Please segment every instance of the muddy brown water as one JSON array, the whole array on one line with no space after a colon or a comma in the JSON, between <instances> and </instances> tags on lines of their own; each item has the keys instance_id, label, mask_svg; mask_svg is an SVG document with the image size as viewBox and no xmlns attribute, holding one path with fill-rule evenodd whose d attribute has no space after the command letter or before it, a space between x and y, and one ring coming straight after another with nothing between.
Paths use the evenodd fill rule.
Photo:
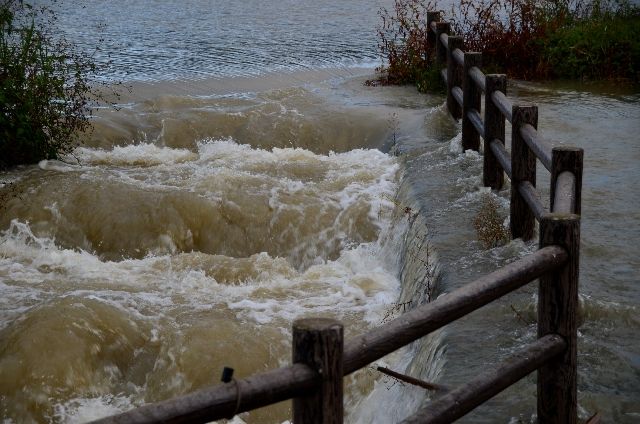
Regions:
<instances>
[{"instance_id":1,"label":"muddy brown water","mask_svg":"<svg viewBox=\"0 0 640 424\"><path fill-rule=\"evenodd\" d=\"M96 31L107 39L102 52L114 60L102 79L126 78L133 90L120 98L121 110L99 110L86 144L64 159L19 168L0 175L0 415L5 422L84 422L217 383L223 366L233 366L238 378L290 363L291 321L304 316L332 316L345 322L346 338L373 328L416 305L429 301L536 249L536 242L512 241L504 246L487 250L478 242L472 223L484 195L494 196L505 219L508 211L508 189L491 194L481 185L481 154L460 151L460 127L448 117L442 97L420 94L410 87L364 87L375 62L375 12L381 2L268 2L230 3L196 0L185 2L118 2L87 4L85 9L61 8L61 22L69 38L90 47ZM540 109L540 131L553 142L585 148L581 267L581 324L579 336L579 401L581 418L599 411L607 422L633 423L640 419L640 335L637 244L640 240L640 191L638 184L640 93L614 84L514 83L508 89L514 101L536 103ZM380 361L391 369L450 386L458 385L535 338L535 285L531 285ZM399 422L428 400L428 392L392 381L368 368L345 380L347 422ZM535 422L535 379L531 375L464 418L463 422ZM239 416L235 422L264 423L287 421L291 408L287 402ZM538 167L543 197L548 197L546 170Z\"/></svg>"}]
</instances>

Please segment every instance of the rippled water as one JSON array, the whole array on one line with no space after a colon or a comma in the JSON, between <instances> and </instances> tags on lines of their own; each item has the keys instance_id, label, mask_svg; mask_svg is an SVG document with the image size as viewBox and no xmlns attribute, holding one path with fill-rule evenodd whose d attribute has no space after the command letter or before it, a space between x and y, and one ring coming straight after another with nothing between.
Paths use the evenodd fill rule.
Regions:
<instances>
[{"instance_id":1,"label":"rippled water","mask_svg":"<svg viewBox=\"0 0 640 424\"><path fill-rule=\"evenodd\" d=\"M113 61L109 75L134 80L169 80L216 76L260 75L266 72L314 69L368 63L379 64L374 27L379 22L376 13L381 5L391 4L389 0L314 1L310 0L255 0L235 1L213 0L159 1L137 0L115 0L91 3L78 0L59 6L64 9L61 19L63 30L89 52L98 47L97 58ZM80 7L70 7L69 3L79 3Z\"/></svg>"},{"instance_id":2,"label":"rippled water","mask_svg":"<svg viewBox=\"0 0 640 424\"><path fill-rule=\"evenodd\" d=\"M449 118L442 97L419 94L409 87L366 88L363 83L374 71L362 65L375 58L376 2L232 2L186 1L93 2L78 10L61 4L61 23L68 36L90 50L104 36L101 55L110 56L114 64L101 75L106 80L126 77L133 91L122 95L120 111L99 110L86 144L64 159L15 169L0 176L0 416L7 422L83 422L217 383L222 366L233 366L239 378L290 362L291 321L302 316L333 316L343 321L348 339L536 249L536 243L513 242L487 251L476 240L472 221L487 190L481 186L482 155L460 151L460 127ZM556 142L585 148L581 270L582 325L579 336L579 397L581 418L600 410L607 422L633 423L640 419L639 263L634 250L640 240L640 193L638 185L640 94L614 85L517 84L508 88L515 100L539 104L541 132ZM535 338L535 288L534 284L380 361L392 369L449 386L459 384ZM347 422L399 422L429 398L423 390L389 380L370 368L346 379ZM532 422L535 411L535 380L532 375L465 418L463 422ZM282 422L290 417L289 402L241 415L240 419L252 423ZM493 194L504 217L508 212L508 190ZM544 197L548 197L546 170L538 168Z\"/></svg>"},{"instance_id":3,"label":"rippled water","mask_svg":"<svg viewBox=\"0 0 640 424\"><path fill-rule=\"evenodd\" d=\"M640 241L640 192L635 180L638 174L636 162L640 156L640 149L634 138L640 128L640 95L609 84L593 85L519 83L508 88L515 102L538 104L540 114L539 131L556 144L576 145L585 149L580 279L581 325L579 332L579 405L581 418L586 418L598 410L608 422L634 423L640 416L640 343L636 335L640 329L638 317L638 273L640 266L633 247ZM443 138L456 134L451 145L433 149L411 149L405 156L411 185L421 203L442 270L440 287L448 291L535 249L537 241L524 244L517 240L501 248L485 250L474 240L475 232L471 224L485 189L481 187L482 157L470 152L452 155L451 148L459 144L457 128ZM512 352L536 336L536 285L531 285L446 328L445 345L447 363L439 380L443 383L464 383L473 373L469 368L478 371ZM508 422L531 422L535 411L535 377L530 376L468 416L461 422ZM537 174L543 197L548 205L548 171L539 165ZM508 217L508 186L495 197L501 205L502 216ZM437 127L442 117L430 118L426 128Z\"/></svg>"}]
</instances>

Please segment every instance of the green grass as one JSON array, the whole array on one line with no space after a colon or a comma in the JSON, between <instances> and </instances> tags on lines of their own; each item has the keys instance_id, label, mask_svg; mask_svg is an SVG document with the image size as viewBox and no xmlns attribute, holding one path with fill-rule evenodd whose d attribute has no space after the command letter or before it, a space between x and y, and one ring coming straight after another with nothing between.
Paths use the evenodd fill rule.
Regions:
<instances>
[{"instance_id":1,"label":"green grass","mask_svg":"<svg viewBox=\"0 0 640 424\"><path fill-rule=\"evenodd\" d=\"M544 40L544 59L548 64L552 77L572 79L624 79L638 82L640 78L640 16L636 15L627 16L607 16L600 18L592 18L576 22L548 35L548 39Z\"/></svg>"}]
</instances>

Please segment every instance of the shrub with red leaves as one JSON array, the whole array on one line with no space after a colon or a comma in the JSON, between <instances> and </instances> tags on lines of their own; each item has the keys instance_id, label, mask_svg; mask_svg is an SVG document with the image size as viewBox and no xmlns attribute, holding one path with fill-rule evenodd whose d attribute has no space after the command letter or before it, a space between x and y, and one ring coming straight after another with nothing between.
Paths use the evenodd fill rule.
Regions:
<instances>
[{"instance_id":1,"label":"shrub with red leaves","mask_svg":"<svg viewBox=\"0 0 640 424\"><path fill-rule=\"evenodd\" d=\"M539 79L552 77L587 78L633 78L637 77L640 49L636 35L639 17L638 8L626 0L459 0L448 13L442 13L442 19L451 22L452 32L464 38L464 51L474 51L483 53L483 69L488 72L507 73L511 78L528 79ZM395 0L392 10L382 8L379 13L382 22L377 29L379 40L378 46L386 63L377 70L382 73L379 79L368 84L400 84L415 83L420 90L432 88L439 75L432 65L433 46L429 45L427 35L426 12L439 10L435 0ZM581 29L595 26L627 28L616 32L607 41L613 46L624 46L620 51L600 50L607 51L606 55L589 52L588 46L599 45L596 32ZM577 64L580 74L575 74L573 65L568 73L558 61ZM602 71L606 61L615 64ZM602 56L602 64L592 59ZM616 56L615 62L606 58Z\"/></svg>"}]
</instances>

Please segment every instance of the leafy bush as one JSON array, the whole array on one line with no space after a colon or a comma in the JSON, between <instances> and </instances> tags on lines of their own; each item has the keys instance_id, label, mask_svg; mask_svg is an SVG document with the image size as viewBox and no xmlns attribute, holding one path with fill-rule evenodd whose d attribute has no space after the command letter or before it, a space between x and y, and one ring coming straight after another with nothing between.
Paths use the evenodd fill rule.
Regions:
<instances>
[{"instance_id":1,"label":"leafy bush","mask_svg":"<svg viewBox=\"0 0 640 424\"><path fill-rule=\"evenodd\" d=\"M559 25L565 15L561 10L550 7L549 2L532 0L460 0L459 5L451 10L452 30L464 38L466 51L474 51L483 53L484 68L489 71L506 72L511 76L526 79L546 74L545 64L541 60L541 41L548 30Z\"/></svg>"},{"instance_id":2,"label":"leafy bush","mask_svg":"<svg viewBox=\"0 0 640 424\"><path fill-rule=\"evenodd\" d=\"M4 167L54 158L69 152L77 145L80 132L88 129L91 103L96 94L88 79L97 67L90 59L79 54L65 40L52 35L52 26L55 15L48 9L32 5L20 0L0 0L0 167Z\"/></svg>"},{"instance_id":3,"label":"leafy bush","mask_svg":"<svg viewBox=\"0 0 640 424\"><path fill-rule=\"evenodd\" d=\"M369 85L395 85L415 83L420 91L433 90L438 90L443 88L439 73L432 65L433 58L430 53L434 48L427 39L428 29L426 25L426 11L435 10L436 3L431 1L415 0L395 0L393 9L391 11L383 7L378 13L382 21L377 30L379 38L378 47L383 57L387 59L387 64L378 68L382 75L378 80L365 82Z\"/></svg>"},{"instance_id":4,"label":"leafy bush","mask_svg":"<svg viewBox=\"0 0 640 424\"><path fill-rule=\"evenodd\" d=\"M548 63L553 64L550 68L550 74L554 77L588 79L619 78L640 81L640 15L637 9L625 15L610 13L600 14L597 19L591 19L582 21L570 26L566 26L549 35L544 47L544 56Z\"/></svg>"}]
</instances>

